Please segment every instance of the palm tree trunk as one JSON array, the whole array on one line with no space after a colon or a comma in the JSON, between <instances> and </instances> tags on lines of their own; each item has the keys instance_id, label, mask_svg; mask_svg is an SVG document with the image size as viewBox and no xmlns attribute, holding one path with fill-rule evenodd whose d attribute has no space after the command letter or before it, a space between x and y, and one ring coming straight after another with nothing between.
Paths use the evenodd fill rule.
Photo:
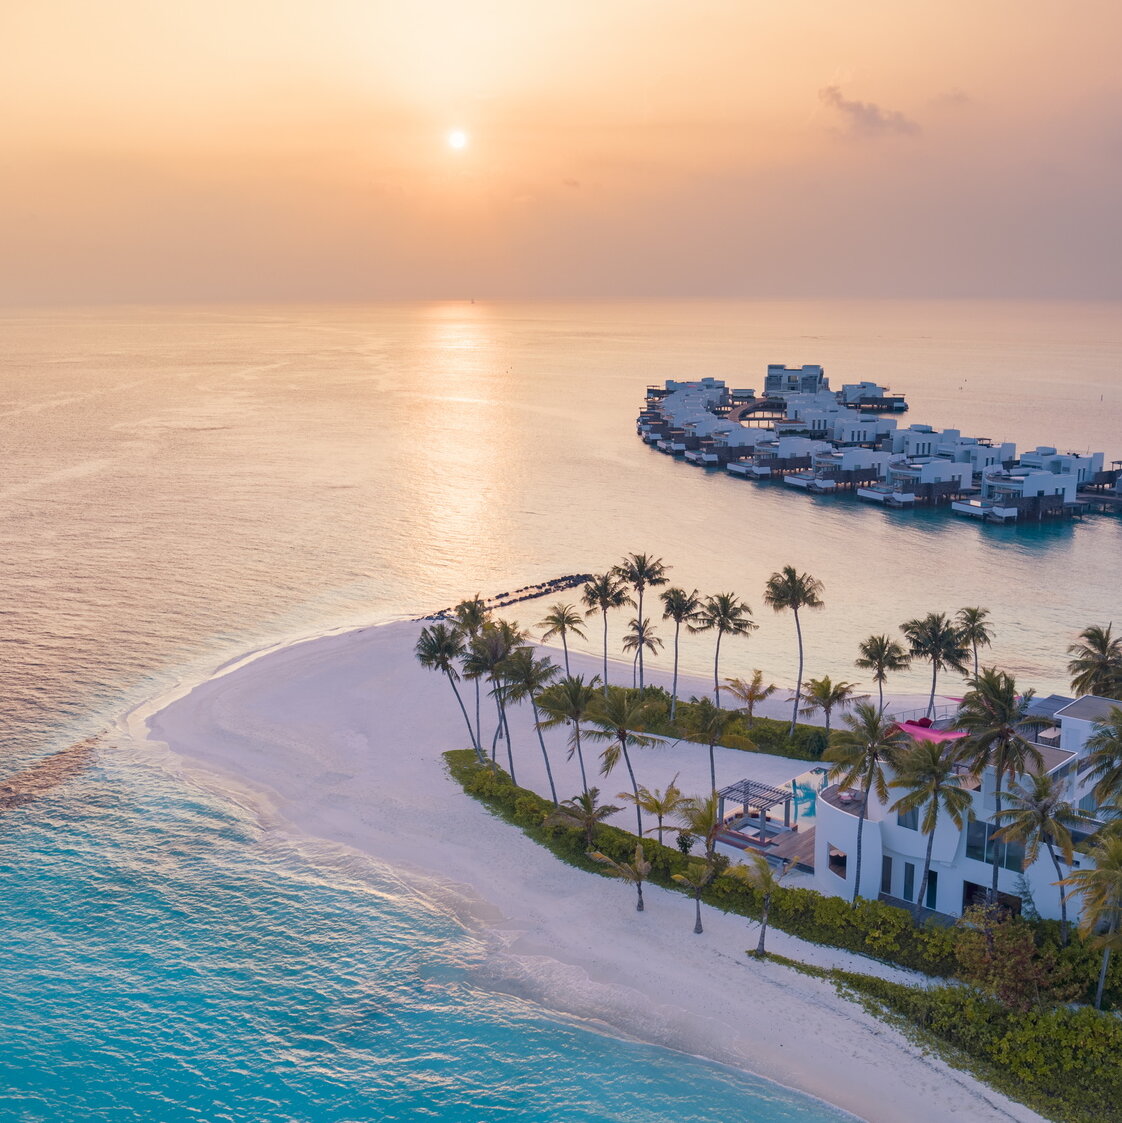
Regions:
<instances>
[{"instance_id":1,"label":"palm tree trunk","mask_svg":"<svg viewBox=\"0 0 1122 1123\"><path fill-rule=\"evenodd\" d=\"M771 899L771 893L764 894L761 917L761 926L760 935L755 954L757 958L761 959L765 957L765 941L769 915Z\"/></svg>"},{"instance_id":2,"label":"palm tree trunk","mask_svg":"<svg viewBox=\"0 0 1122 1123\"><path fill-rule=\"evenodd\" d=\"M715 743L709 743L709 758L711 777L711 788L712 792L716 793L715 777L714 744Z\"/></svg>"},{"instance_id":3,"label":"palm tree trunk","mask_svg":"<svg viewBox=\"0 0 1122 1123\"><path fill-rule=\"evenodd\" d=\"M823 710L825 718L825 732L828 740L830 732L830 725L832 709L832 706L823 706Z\"/></svg>"},{"instance_id":4,"label":"palm tree trunk","mask_svg":"<svg viewBox=\"0 0 1122 1123\"><path fill-rule=\"evenodd\" d=\"M1111 946L1104 947L1102 962L1097 985L1094 1006L1096 1010L1101 1010L1102 1001L1111 954ZM1112 932L1116 929L1116 925L1112 924L1111 928Z\"/></svg>"},{"instance_id":5,"label":"palm tree trunk","mask_svg":"<svg viewBox=\"0 0 1122 1123\"><path fill-rule=\"evenodd\" d=\"M561 635L563 644L564 660L566 676L570 676L569 655L567 645L567 640L566 631L562 628Z\"/></svg>"},{"instance_id":6,"label":"palm tree trunk","mask_svg":"<svg viewBox=\"0 0 1122 1123\"><path fill-rule=\"evenodd\" d=\"M544 760L553 803L555 807L559 805L551 768L549 756L544 743L544 737L539 722L539 712L534 699L531 694L531 705L538 737Z\"/></svg>"},{"instance_id":7,"label":"palm tree trunk","mask_svg":"<svg viewBox=\"0 0 1122 1123\"><path fill-rule=\"evenodd\" d=\"M676 712L677 690L679 655L679 645L680 621L676 621L674 644L674 660L672 686L672 702L670 712L670 716L671 722L675 720Z\"/></svg>"},{"instance_id":8,"label":"palm tree trunk","mask_svg":"<svg viewBox=\"0 0 1122 1123\"><path fill-rule=\"evenodd\" d=\"M503 712L497 693L495 696L496 702L497 722L495 734L492 742L491 759L494 763L496 761L497 743L503 731Z\"/></svg>"},{"instance_id":9,"label":"palm tree trunk","mask_svg":"<svg viewBox=\"0 0 1122 1123\"><path fill-rule=\"evenodd\" d=\"M995 904L997 900L1000 865L1001 845L997 839L993 838L994 853L992 862L993 868L989 904ZM1005 769L997 770L996 782L998 787L995 793L995 810L994 823L1001 823L1002 804L1000 790Z\"/></svg>"},{"instance_id":10,"label":"palm tree trunk","mask_svg":"<svg viewBox=\"0 0 1122 1123\"><path fill-rule=\"evenodd\" d=\"M638 669L639 687L641 691L644 686L644 672L643 643L640 642L638 650ZM643 626L643 588L639 586L638 593L638 603L637 607L639 624Z\"/></svg>"},{"instance_id":11,"label":"palm tree trunk","mask_svg":"<svg viewBox=\"0 0 1122 1123\"><path fill-rule=\"evenodd\" d=\"M638 786L633 770L627 750L626 738L620 738L622 753L629 775L635 800L637 819L637 837L642 839L643 833L641 814L641 808L639 803Z\"/></svg>"},{"instance_id":12,"label":"palm tree trunk","mask_svg":"<svg viewBox=\"0 0 1122 1123\"><path fill-rule=\"evenodd\" d=\"M583 791L587 793L588 789L582 750L579 721L575 721L575 745L581 774Z\"/></svg>"},{"instance_id":13,"label":"palm tree trunk","mask_svg":"<svg viewBox=\"0 0 1122 1123\"><path fill-rule=\"evenodd\" d=\"M474 734L470 718L452 675L448 671L447 676L456 697L469 731L469 736L472 741L472 746L480 763L484 763L485 761L481 748Z\"/></svg>"},{"instance_id":14,"label":"palm tree trunk","mask_svg":"<svg viewBox=\"0 0 1122 1123\"><path fill-rule=\"evenodd\" d=\"M803 639L801 633L801 626L797 606L793 611L796 628L799 657L796 689L789 736L794 736L797 721L797 717L801 699L801 689L804 665Z\"/></svg>"},{"instance_id":15,"label":"palm tree trunk","mask_svg":"<svg viewBox=\"0 0 1122 1123\"><path fill-rule=\"evenodd\" d=\"M1061 924L1061 946L1066 947L1068 942L1068 927L1066 895L1061 885L1060 890ZM1063 876L1057 856L1050 838L1045 839L1047 848L1057 874L1057 881L1063 880Z\"/></svg>"},{"instance_id":16,"label":"palm tree trunk","mask_svg":"<svg viewBox=\"0 0 1122 1123\"><path fill-rule=\"evenodd\" d=\"M933 848L934 830L929 833L925 857L924 868L920 886L919 894L915 903L914 914L918 923L919 915L919 910L923 907L930 870L931 858Z\"/></svg>"},{"instance_id":17,"label":"palm tree trunk","mask_svg":"<svg viewBox=\"0 0 1122 1123\"><path fill-rule=\"evenodd\" d=\"M663 835L664 831L663 824L663 818L662 814L658 814L656 818L657 820L657 830L659 845L663 844Z\"/></svg>"},{"instance_id":18,"label":"palm tree trunk","mask_svg":"<svg viewBox=\"0 0 1122 1123\"><path fill-rule=\"evenodd\" d=\"M884 701L883 680L878 680L879 715L883 716L884 710Z\"/></svg>"},{"instance_id":19,"label":"palm tree trunk","mask_svg":"<svg viewBox=\"0 0 1122 1123\"><path fill-rule=\"evenodd\" d=\"M643 898L642 881L636 883L637 887L637 894L638 898L637 902L636 911L640 912L644 912L644 902Z\"/></svg>"},{"instance_id":20,"label":"palm tree trunk","mask_svg":"<svg viewBox=\"0 0 1122 1123\"><path fill-rule=\"evenodd\" d=\"M694 934L703 934L703 929L701 915L700 903L701 889L697 889L695 892L696 917L694 929Z\"/></svg>"},{"instance_id":21,"label":"palm tree trunk","mask_svg":"<svg viewBox=\"0 0 1122 1123\"><path fill-rule=\"evenodd\" d=\"M608 682L608 629L607 608L602 609L603 619L603 669L604 673L603 680L604 694L607 698Z\"/></svg>"},{"instance_id":22,"label":"palm tree trunk","mask_svg":"<svg viewBox=\"0 0 1122 1123\"><path fill-rule=\"evenodd\" d=\"M505 705L500 697L499 705L502 723L507 744L509 772L512 782L517 784L514 767L512 749L512 745Z\"/></svg>"},{"instance_id":23,"label":"palm tree trunk","mask_svg":"<svg viewBox=\"0 0 1122 1123\"><path fill-rule=\"evenodd\" d=\"M475 727L476 741L480 748L482 744L481 737L481 705L480 698L481 694L479 677L475 678Z\"/></svg>"},{"instance_id":24,"label":"palm tree trunk","mask_svg":"<svg viewBox=\"0 0 1122 1123\"><path fill-rule=\"evenodd\" d=\"M974 670L974 677L977 678L979 674L979 667L978 648L977 641L973 639L972 643Z\"/></svg>"},{"instance_id":25,"label":"palm tree trunk","mask_svg":"<svg viewBox=\"0 0 1122 1123\"><path fill-rule=\"evenodd\" d=\"M933 717L935 700L936 683L938 664L933 658L932 663L932 684L927 715L929 719Z\"/></svg>"},{"instance_id":26,"label":"palm tree trunk","mask_svg":"<svg viewBox=\"0 0 1122 1123\"><path fill-rule=\"evenodd\" d=\"M853 894L851 903L854 908L860 894L860 879L862 859L862 841L863 827L867 812L868 791L866 790L861 809L858 826L855 862L855 876Z\"/></svg>"},{"instance_id":27,"label":"palm tree trunk","mask_svg":"<svg viewBox=\"0 0 1122 1123\"><path fill-rule=\"evenodd\" d=\"M716 705L720 708L720 700L719 677L718 671L719 667L719 656L721 641L723 634L722 630L718 627L715 652L714 671L714 681Z\"/></svg>"}]
</instances>

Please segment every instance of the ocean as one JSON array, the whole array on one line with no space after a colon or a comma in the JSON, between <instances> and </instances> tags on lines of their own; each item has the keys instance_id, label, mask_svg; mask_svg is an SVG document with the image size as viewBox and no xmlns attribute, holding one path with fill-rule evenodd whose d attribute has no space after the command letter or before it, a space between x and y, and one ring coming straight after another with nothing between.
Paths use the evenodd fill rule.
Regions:
<instances>
[{"instance_id":1,"label":"ocean","mask_svg":"<svg viewBox=\"0 0 1122 1123\"><path fill-rule=\"evenodd\" d=\"M691 1058L615 1039L482 987L472 971L482 951L461 924L386 868L318 842L264 830L251 812L185 782L121 733L122 713L247 651L299 635L427 612L474 593L496 593L566 573L600 570L633 549L663 555L677 584L744 596L761 626L747 641L725 643L723 672L794 680L792 623L761 606L766 575L788 562L824 581L826 608L806 618L807 672L857 680L856 643L915 615L981 604L993 613L992 660L1041 692L1065 689L1066 646L1086 624L1118 620L1122 518L1106 515L1029 527L985 527L938 512L889 512L840 497L812 497L700 470L646 448L633 425L647 383L708 375L759 388L767 362L822 363L834 384L872 378L908 395L911 421L958 427L969 434L1122 456L1122 311L1117 304L797 303L564 305L414 304L372 306L13 310L0 314L7 361L0 373L0 741L5 779L79 739L108 730L91 763L30 802L2 809L4 1026L0 1116L13 1119L601 1119L834 1118L816 1103ZM687 640L683 666L708 670L711 640ZM925 690L922 670L890 679L889 690ZM533 625L548 602L528 602L520 619Z\"/></svg>"}]
</instances>

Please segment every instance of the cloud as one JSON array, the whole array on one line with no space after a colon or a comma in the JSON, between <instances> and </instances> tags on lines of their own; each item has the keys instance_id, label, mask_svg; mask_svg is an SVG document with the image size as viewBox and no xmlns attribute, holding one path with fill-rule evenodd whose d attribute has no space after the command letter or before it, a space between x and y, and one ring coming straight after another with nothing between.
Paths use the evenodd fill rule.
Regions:
<instances>
[{"instance_id":1,"label":"cloud","mask_svg":"<svg viewBox=\"0 0 1122 1123\"><path fill-rule=\"evenodd\" d=\"M847 123L849 134L866 137L893 135L914 135L920 132L920 126L898 111L883 109L874 103L846 99L837 85L831 85L819 90L819 98L822 103L838 111Z\"/></svg>"},{"instance_id":2,"label":"cloud","mask_svg":"<svg viewBox=\"0 0 1122 1123\"><path fill-rule=\"evenodd\" d=\"M938 95L932 99L930 103L932 107L942 109L960 109L974 104L974 99L962 89L955 87Z\"/></svg>"}]
</instances>

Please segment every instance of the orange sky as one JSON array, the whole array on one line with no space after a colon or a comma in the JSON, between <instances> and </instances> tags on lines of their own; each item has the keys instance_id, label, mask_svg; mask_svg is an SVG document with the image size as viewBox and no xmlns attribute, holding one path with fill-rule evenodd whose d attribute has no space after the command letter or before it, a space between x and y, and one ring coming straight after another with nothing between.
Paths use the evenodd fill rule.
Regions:
<instances>
[{"instance_id":1,"label":"orange sky","mask_svg":"<svg viewBox=\"0 0 1122 1123\"><path fill-rule=\"evenodd\" d=\"M10 0L0 8L0 142L0 303L258 299L726 296L1122 296L1122 83L1116 57L1122 35L1119 0L689 0L303 0L98 0ZM453 127L471 134L462 152L446 144Z\"/></svg>"}]
</instances>

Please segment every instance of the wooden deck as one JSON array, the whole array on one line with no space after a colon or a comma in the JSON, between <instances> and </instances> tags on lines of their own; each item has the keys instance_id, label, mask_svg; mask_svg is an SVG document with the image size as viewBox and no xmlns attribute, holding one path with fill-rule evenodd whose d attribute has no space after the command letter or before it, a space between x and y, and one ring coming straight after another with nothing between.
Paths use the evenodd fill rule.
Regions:
<instances>
[{"instance_id":1,"label":"wooden deck","mask_svg":"<svg viewBox=\"0 0 1122 1123\"><path fill-rule=\"evenodd\" d=\"M774 844L767 848L767 855L787 861L794 860L797 865L813 871L814 865L815 827L810 827L787 834Z\"/></svg>"}]
</instances>

